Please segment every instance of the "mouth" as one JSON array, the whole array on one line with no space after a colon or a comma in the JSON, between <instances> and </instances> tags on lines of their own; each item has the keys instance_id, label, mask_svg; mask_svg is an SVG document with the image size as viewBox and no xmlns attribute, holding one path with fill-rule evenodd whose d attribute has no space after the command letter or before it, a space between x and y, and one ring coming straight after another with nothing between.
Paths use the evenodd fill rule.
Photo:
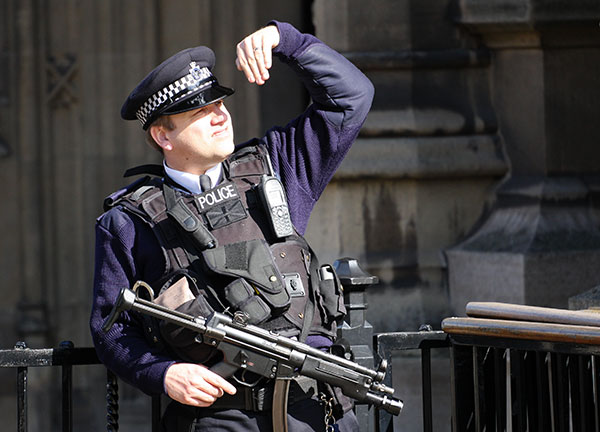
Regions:
<instances>
[{"instance_id":1,"label":"mouth","mask_svg":"<svg viewBox=\"0 0 600 432\"><path fill-rule=\"evenodd\" d=\"M230 131L228 127L226 127L215 131L212 135L213 137L218 138L225 137L229 135L230 133Z\"/></svg>"}]
</instances>

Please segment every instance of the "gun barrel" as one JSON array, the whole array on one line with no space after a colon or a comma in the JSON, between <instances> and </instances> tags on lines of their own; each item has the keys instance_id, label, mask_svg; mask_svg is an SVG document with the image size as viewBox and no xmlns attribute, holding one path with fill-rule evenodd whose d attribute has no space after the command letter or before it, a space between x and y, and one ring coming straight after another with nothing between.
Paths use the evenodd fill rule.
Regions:
<instances>
[{"instance_id":1,"label":"gun barrel","mask_svg":"<svg viewBox=\"0 0 600 432\"><path fill-rule=\"evenodd\" d=\"M403 407L403 401L392 397L386 396L382 396L368 392L367 397L367 401L378 407L379 407L392 414L393 415L399 415Z\"/></svg>"}]
</instances>

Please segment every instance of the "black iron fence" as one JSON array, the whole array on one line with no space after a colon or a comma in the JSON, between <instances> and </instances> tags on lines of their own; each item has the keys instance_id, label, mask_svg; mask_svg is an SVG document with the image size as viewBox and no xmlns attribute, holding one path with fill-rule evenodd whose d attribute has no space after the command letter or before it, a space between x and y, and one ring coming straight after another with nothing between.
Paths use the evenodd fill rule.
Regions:
<instances>
[{"instance_id":1,"label":"black iron fence","mask_svg":"<svg viewBox=\"0 0 600 432\"><path fill-rule=\"evenodd\" d=\"M439 331L435 332L425 327L422 332L378 334L374 338L372 326L367 322L365 313L367 306L365 290L372 284L377 282L377 278L366 273L360 268L356 260L346 258L335 262L336 271L344 287L345 301L348 311L346 322L341 331L342 335L352 347L355 361L371 369L382 359L387 360L388 368L385 384L392 386L392 357L395 352L406 350L421 350L423 375L424 432L431 432L431 348L448 348L447 336ZM62 431L67 432L72 431L72 368L77 365L100 364L93 348L75 348L66 341L57 349L29 349L22 344L11 350L0 350L0 367L17 368L18 387L17 392L18 432L27 432L27 372L29 367L57 366L62 368ZM377 414L366 405L357 405L355 409L359 420L361 432L393 431L392 415ZM118 431L119 412L118 397L118 383L116 377L109 371L107 377L107 431ZM153 397L152 402L152 432L158 431L159 419L161 410L159 397Z\"/></svg>"},{"instance_id":2,"label":"black iron fence","mask_svg":"<svg viewBox=\"0 0 600 432\"><path fill-rule=\"evenodd\" d=\"M28 432L28 385L30 368L45 367L57 367L61 369L61 431L66 432L73 432L73 367L87 365L101 365L94 348L90 347L78 348L73 346L71 342L65 341L57 348L34 349L28 348L24 342L18 342L13 349L0 350L0 368L10 368L16 370L17 387L16 401L17 423L17 432ZM119 386L118 379L110 370L106 370L106 430L110 432L119 430ZM152 397L152 432L158 432L160 412L160 397Z\"/></svg>"},{"instance_id":3,"label":"black iron fence","mask_svg":"<svg viewBox=\"0 0 600 432\"><path fill-rule=\"evenodd\" d=\"M76 365L100 364L94 348L75 348L71 342L62 342L58 348L46 349L29 349L24 342L18 342L13 349L0 350L0 367L16 369L17 387L16 403L17 415L17 431L22 432L28 431L28 383L29 369L33 367L45 367L52 366L61 368L61 403L62 431L72 431L73 421L72 399L73 377L72 368ZM113 413L115 400L107 397L107 412ZM113 397L118 394L107 384L107 394ZM115 383L116 379L109 373L109 382Z\"/></svg>"},{"instance_id":4,"label":"black iron fence","mask_svg":"<svg viewBox=\"0 0 600 432\"><path fill-rule=\"evenodd\" d=\"M598 381L598 361L599 347L583 346L543 341L519 341L511 339L470 336L453 336L451 352L452 374L453 430L462 431L569 431L582 432L599 430Z\"/></svg>"},{"instance_id":5,"label":"black iron fence","mask_svg":"<svg viewBox=\"0 0 600 432\"><path fill-rule=\"evenodd\" d=\"M492 303L472 303L467 308L468 318L447 318L442 324L451 341L451 362L452 424L454 431L509 431L520 432L530 431L583 432L600 430L599 380L600 376L600 314L596 311L574 311Z\"/></svg>"},{"instance_id":6,"label":"black iron fence","mask_svg":"<svg viewBox=\"0 0 600 432\"><path fill-rule=\"evenodd\" d=\"M423 432L433 432L432 382L431 365L432 349L446 349L450 346L447 334L442 331L432 331L431 327L425 326L418 332L381 333L374 336L374 349L380 359L386 359L388 366L388 371L383 383L392 387L393 371L393 357L400 351L419 350L421 359L421 382L422 402ZM381 432L392 432L394 428L392 415L383 411L376 411L375 415L376 419L376 431Z\"/></svg>"},{"instance_id":7,"label":"black iron fence","mask_svg":"<svg viewBox=\"0 0 600 432\"><path fill-rule=\"evenodd\" d=\"M450 351L449 387L435 390L451 394L451 414L440 430L462 432L519 432L532 431L575 432L600 431L600 312L579 312L492 303L474 303L467 306L467 318L448 318L442 322L443 331L434 331L426 325L420 331L375 334L365 318L366 302L365 289L378 279L363 272L354 259L336 261L336 269L344 286L346 303L349 313L341 332L351 345L357 362L371 368L382 359L387 361L388 369L384 384L393 387L393 357L400 352L410 350L420 352L423 432L433 432L434 407L432 400L432 350ZM73 431L73 366L99 364L94 348L75 348L71 342L63 342L57 349L30 349L20 342L11 350L0 350L0 368L15 368L17 376L17 431L27 432L27 388L29 367L59 367L62 371L61 408L62 432ZM392 432L394 427L391 415L359 404L356 408L361 432ZM107 374L106 395L107 431L117 431L119 427L119 396L117 379L109 370ZM161 410L160 397L152 397L152 432L157 432ZM403 386L397 396L402 396Z\"/></svg>"},{"instance_id":8,"label":"black iron fence","mask_svg":"<svg viewBox=\"0 0 600 432\"><path fill-rule=\"evenodd\" d=\"M431 351L435 349L450 350L450 389L452 402L451 417L447 430L472 432L511 431L571 431L580 432L600 430L600 356L600 328L550 324L536 324L507 321L482 320L467 318L452 318L444 321L445 332L426 329L419 332L387 333L374 335L374 346L376 357L387 359L390 366L385 383L391 385L393 376L392 361L396 352L419 349L421 357L423 421L423 432L433 431L431 364ZM67 342L55 349L30 349L19 343L14 349L0 351L0 367L16 369L17 383L16 409L18 432L27 432L28 370L33 367L59 367L62 372L61 411L63 432L73 431L72 386L72 371L75 366L100 364L93 348L76 348ZM108 371L106 390L107 431L117 431L119 427L118 379ZM375 432L392 432L394 428L391 416L382 410L375 413ZM160 399L155 397L152 404L152 430L157 431L160 412ZM591 343L591 339L598 339L598 344Z\"/></svg>"},{"instance_id":9,"label":"black iron fence","mask_svg":"<svg viewBox=\"0 0 600 432\"><path fill-rule=\"evenodd\" d=\"M100 364L93 347L75 348L71 342L62 342L58 348L46 349L31 349L21 342L12 349L0 350L0 367L16 369L17 383L16 407L17 415L17 432L28 432L28 372L31 367L57 367L61 369L61 404L62 432L73 432L73 367ZM431 348L448 348L448 336L440 331L425 330L420 332L379 334L375 336L374 345L378 356L388 361L389 368L385 380L385 384L392 385L392 358L395 352L407 350L421 350L423 377L424 432L432 431L431 398ZM114 374L107 370L106 393L106 431L115 431L119 430L119 392L118 380ZM365 430L371 430L372 424L378 432L393 432L392 416L383 411L368 410L369 415L375 415L375 422L369 421ZM159 397L152 397L152 432L158 431L161 407Z\"/></svg>"}]
</instances>

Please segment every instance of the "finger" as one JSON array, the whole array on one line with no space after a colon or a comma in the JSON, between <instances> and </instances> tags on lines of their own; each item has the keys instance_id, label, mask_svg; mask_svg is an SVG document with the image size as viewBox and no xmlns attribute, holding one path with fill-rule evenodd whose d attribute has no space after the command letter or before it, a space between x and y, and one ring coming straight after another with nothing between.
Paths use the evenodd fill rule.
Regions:
<instances>
[{"instance_id":1,"label":"finger","mask_svg":"<svg viewBox=\"0 0 600 432\"><path fill-rule=\"evenodd\" d=\"M198 391L206 394L215 398L221 397L223 394L223 389L218 386L213 384L205 377L196 379L191 382L192 386Z\"/></svg>"},{"instance_id":2,"label":"finger","mask_svg":"<svg viewBox=\"0 0 600 432\"><path fill-rule=\"evenodd\" d=\"M192 385L184 395L184 403L191 405L204 407L212 405L219 397L223 396L224 393L222 389L213 386L204 380L201 380L197 383Z\"/></svg>"},{"instance_id":3,"label":"finger","mask_svg":"<svg viewBox=\"0 0 600 432\"><path fill-rule=\"evenodd\" d=\"M244 45L244 51L246 55L246 60L248 64L250 70L253 76L254 80L257 84L262 84L263 82L261 74L257 64L256 55L254 48L251 42ZM261 58L262 61L262 55Z\"/></svg>"},{"instance_id":4,"label":"finger","mask_svg":"<svg viewBox=\"0 0 600 432\"><path fill-rule=\"evenodd\" d=\"M185 397L184 402L185 404L204 407L212 405L217 399L217 398L201 391L192 392Z\"/></svg>"},{"instance_id":5,"label":"finger","mask_svg":"<svg viewBox=\"0 0 600 432\"><path fill-rule=\"evenodd\" d=\"M240 42L237 47L237 63L239 64L239 68L245 75L249 82L253 83L255 80L254 76L247 60L246 52L244 46L244 42Z\"/></svg>"},{"instance_id":6,"label":"finger","mask_svg":"<svg viewBox=\"0 0 600 432\"><path fill-rule=\"evenodd\" d=\"M264 59L265 58L264 53L261 47L254 48L254 53L258 70L260 80L265 81L269 78L268 70L267 70ZM257 83L259 80L257 77Z\"/></svg>"},{"instance_id":7,"label":"finger","mask_svg":"<svg viewBox=\"0 0 600 432\"><path fill-rule=\"evenodd\" d=\"M280 41L280 36L277 27L273 25L269 25L261 30L264 41L265 48L265 64L268 70L272 65L272 52L275 47L279 45Z\"/></svg>"},{"instance_id":8,"label":"finger","mask_svg":"<svg viewBox=\"0 0 600 432\"><path fill-rule=\"evenodd\" d=\"M266 46L264 38L258 36L253 39L253 50L256 61L259 71L261 80L265 81L269 78L269 74L266 65L265 60L267 51L270 51L270 47Z\"/></svg>"},{"instance_id":9,"label":"finger","mask_svg":"<svg viewBox=\"0 0 600 432\"><path fill-rule=\"evenodd\" d=\"M206 382L230 394L235 394L237 390L235 386L234 386L229 382L220 376L216 374L211 372L210 374L206 374L204 378Z\"/></svg>"},{"instance_id":10,"label":"finger","mask_svg":"<svg viewBox=\"0 0 600 432\"><path fill-rule=\"evenodd\" d=\"M266 46L263 50L264 58L264 62L266 69L270 69L272 66L272 48L268 46Z\"/></svg>"}]
</instances>

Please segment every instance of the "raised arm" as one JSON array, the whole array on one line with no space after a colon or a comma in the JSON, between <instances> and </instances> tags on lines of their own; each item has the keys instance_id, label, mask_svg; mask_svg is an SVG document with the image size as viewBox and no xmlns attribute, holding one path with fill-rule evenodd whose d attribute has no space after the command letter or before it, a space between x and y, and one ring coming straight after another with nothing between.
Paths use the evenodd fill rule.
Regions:
<instances>
[{"instance_id":1,"label":"raised arm","mask_svg":"<svg viewBox=\"0 0 600 432\"><path fill-rule=\"evenodd\" d=\"M261 84L267 79L272 55L291 67L308 91L313 103L306 111L283 127L275 127L269 130L261 140L269 149L274 167L285 185L293 221L300 232L304 232L312 208L337 169L358 134L370 108L374 92L372 84L364 74L343 56L312 35L302 33L289 24L273 21L270 25L244 39L238 46L237 68L242 70L250 82Z\"/></svg>"}]
</instances>

